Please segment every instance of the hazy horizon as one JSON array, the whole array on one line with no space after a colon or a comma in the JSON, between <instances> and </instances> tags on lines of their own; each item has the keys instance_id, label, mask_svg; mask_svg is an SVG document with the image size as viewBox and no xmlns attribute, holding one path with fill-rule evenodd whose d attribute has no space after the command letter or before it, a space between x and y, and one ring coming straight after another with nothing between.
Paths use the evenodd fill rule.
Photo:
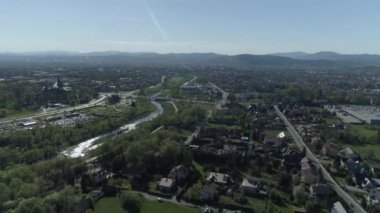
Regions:
<instances>
[{"instance_id":1,"label":"hazy horizon","mask_svg":"<svg viewBox=\"0 0 380 213\"><path fill-rule=\"evenodd\" d=\"M267 54L283 52L296 52L301 51L311 53L322 51L331 51L346 54L380 54L380 43L377 37L380 33L380 29L377 22L379 18L380 2L374 1L361 2L350 0L326 1L306 1L302 0L282 1L269 0L263 1L255 1L237 0L232 2L225 0L194 1L150 0L80 0L55 1L39 0L32 1L22 0L5 0L1 2L0 13L0 23L4 30L0 36L0 52L31 52L54 51L97 52L111 51L132 52L180 53L205 53L212 52L229 55L244 54Z\"/></svg>"},{"instance_id":2,"label":"hazy horizon","mask_svg":"<svg viewBox=\"0 0 380 213\"><path fill-rule=\"evenodd\" d=\"M148 53L155 54L211 54L226 55L230 56L247 54L252 55L269 55L298 53L311 54L309 55L320 53L333 53L345 55L380 55L380 54L363 52L355 53L350 52L346 53L328 50L323 50L315 52L297 51L285 51L266 53L245 53L245 52L229 54L228 53L210 52L166 52L144 51L128 51L112 50L90 51L83 51L61 50L40 50L36 51L30 50L32 51L0 51L0 54L17 54L21 55L26 54L53 54L80 54L103 53L117 53L140 54L150 54Z\"/></svg>"}]
</instances>

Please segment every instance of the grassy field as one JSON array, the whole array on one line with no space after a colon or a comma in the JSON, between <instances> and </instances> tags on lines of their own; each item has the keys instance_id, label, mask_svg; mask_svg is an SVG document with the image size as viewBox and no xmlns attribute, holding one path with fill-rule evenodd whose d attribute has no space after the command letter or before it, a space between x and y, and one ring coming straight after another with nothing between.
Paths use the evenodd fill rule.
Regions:
<instances>
[{"instance_id":1,"label":"grassy field","mask_svg":"<svg viewBox=\"0 0 380 213\"><path fill-rule=\"evenodd\" d=\"M327 125L329 125L329 126L333 124L339 123L341 121L337 118L327 118L329 119L325 119Z\"/></svg>"},{"instance_id":2,"label":"grassy field","mask_svg":"<svg viewBox=\"0 0 380 213\"><path fill-rule=\"evenodd\" d=\"M172 76L174 77L170 78L169 82L168 82L170 86L180 86L187 81L191 79L192 78L181 76Z\"/></svg>"},{"instance_id":3,"label":"grassy field","mask_svg":"<svg viewBox=\"0 0 380 213\"><path fill-rule=\"evenodd\" d=\"M285 129L284 131L278 130L264 130L264 132L265 136L270 137L276 137L280 132L284 132L286 136L289 136L289 134Z\"/></svg>"},{"instance_id":4,"label":"grassy field","mask_svg":"<svg viewBox=\"0 0 380 213\"><path fill-rule=\"evenodd\" d=\"M363 145L352 144L348 145L351 149L360 154L365 152L369 150L372 150L374 153L376 159L379 160L380 160L380 144L367 144Z\"/></svg>"},{"instance_id":5,"label":"grassy field","mask_svg":"<svg viewBox=\"0 0 380 213\"><path fill-rule=\"evenodd\" d=\"M347 145L352 149L360 154L365 152L369 150L373 150L376 159L380 161L380 145L378 142L377 144L378 138L378 132L380 128L379 126L367 125L349 125L348 128L350 132L359 136L359 138L363 139L367 142L364 144L353 144Z\"/></svg>"},{"instance_id":6,"label":"grassy field","mask_svg":"<svg viewBox=\"0 0 380 213\"><path fill-rule=\"evenodd\" d=\"M122 207L122 203L120 199L112 197L113 198L103 198L96 203L95 206L95 212L98 213L108 212L117 213L128 213Z\"/></svg>"},{"instance_id":7,"label":"grassy field","mask_svg":"<svg viewBox=\"0 0 380 213\"><path fill-rule=\"evenodd\" d=\"M176 205L172 203L167 202L161 203L157 201L144 201L142 206L141 213L153 213L151 212L158 213L200 213L201 211L200 209L182 206L180 205Z\"/></svg>"},{"instance_id":8,"label":"grassy field","mask_svg":"<svg viewBox=\"0 0 380 213\"><path fill-rule=\"evenodd\" d=\"M9 110L1 109L0 107L0 110L5 110L6 112L6 116L1 118L0 119L0 120L5 119L16 119L22 117L24 117L29 115L33 115L36 111L28 110L23 110L19 111L13 110Z\"/></svg>"},{"instance_id":9,"label":"grassy field","mask_svg":"<svg viewBox=\"0 0 380 213\"><path fill-rule=\"evenodd\" d=\"M230 198L230 197L222 195L223 196L220 196L219 200L226 204L238 206L241 206L245 208L249 208L254 210L254 212L264 212L266 204L266 199L260 199L253 197L246 196L248 203L244 205L237 203ZM273 212L289 213L293 213L292 207L293 206L289 204L285 204L281 206L275 204L270 201L268 203L268 210L271 206Z\"/></svg>"},{"instance_id":10,"label":"grassy field","mask_svg":"<svg viewBox=\"0 0 380 213\"><path fill-rule=\"evenodd\" d=\"M198 163L197 162L193 160L192 163L193 167L204 177L207 175L205 170L204 170L203 166Z\"/></svg>"},{"instance_id":11,"label":"grassy field","mask_svg":"<svg viewBox=\"0 0 380 213\"><path fill-rule=\"evenodd\" d=\"M378 132L380 128L380 127L372 125L350 125L349 124L348 129L355 134L359 135L361 138L365 138L369 143L376 143L378 138Z\"/></svg>"},{"instance_id":12,"label":"grassy field","mask_svg":"<svg viewBox=\"0 0 380 213\"><path fill-rule=\"evenodd\" d=\"M144 200L140 213L178 213L176 212L185 213L198 213L202 212L199 209L188 207L177 205L172 203L166 202L161 203L157 201L154 201ZM98 201L95 206L95 212L98 213L106 213L110 212L115 213L127 213L127 211L122 208L122 203L120 199L115 197L110 197L112 198L104 198Z\"/></svg>"}]
</instances>

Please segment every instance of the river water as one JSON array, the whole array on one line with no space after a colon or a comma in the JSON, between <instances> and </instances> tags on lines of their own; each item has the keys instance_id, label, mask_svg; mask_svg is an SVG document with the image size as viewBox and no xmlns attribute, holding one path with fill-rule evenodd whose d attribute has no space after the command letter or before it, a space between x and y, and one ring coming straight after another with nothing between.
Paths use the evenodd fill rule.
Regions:
<instances>
[{"instance_id":1,"label":"river water","mask_svg":"<svg viewBox=\"0 0 380 213\"><path fill-rule=\"evenodd\" d=\"M98 140L108 136L128 132L137 128L137 125L147 121L149 121L157 117L162 114L164 110L161 104L155 101L151 101L151 102L154 106L155 104L156 110L150 114L146 116L129 123L122 126L116 130L112 131L112 132L97 136L80 143L72 147L70 147L60 153L68 157L73 158L82 157L86 155L89 151L94 149L98 147L100 144L93 144Z\"/></svg>"}]
</instances>

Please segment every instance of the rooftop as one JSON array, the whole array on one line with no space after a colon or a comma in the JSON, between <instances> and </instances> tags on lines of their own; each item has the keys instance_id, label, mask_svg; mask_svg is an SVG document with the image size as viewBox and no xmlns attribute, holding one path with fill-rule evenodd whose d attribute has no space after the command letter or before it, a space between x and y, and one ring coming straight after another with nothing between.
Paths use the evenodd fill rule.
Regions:
<instances>
[{"instance_id":1,"label":"rooftop","mask_svg":"<svg viewBox=\"0 0 380 213\"><path fill-rule=\"evenodd\" d=\"M159 184L159 186L168 187L172 187L175 181L174 179L168 178L162 178Z\"/></svg>"},{"instance_id":2,"label":"rooftop","mask_svg":"<svg viewBox=\"0 0 380 213\"><path fill-rule=\"evenodd\" d=\"M209 176L207 178L208 181L211 181L212 180L216 182L216 183L220 183L225 184L227 183L229 179L229 175L227 174L220 173L210 172Z\"/></svg>"}]
</instances>

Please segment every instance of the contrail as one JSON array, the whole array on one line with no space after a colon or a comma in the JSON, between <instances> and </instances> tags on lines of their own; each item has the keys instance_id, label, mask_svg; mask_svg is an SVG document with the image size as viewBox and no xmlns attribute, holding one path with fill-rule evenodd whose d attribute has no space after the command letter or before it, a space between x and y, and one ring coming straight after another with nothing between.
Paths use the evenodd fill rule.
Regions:
<instances>
[{"instance_id":1,"label":"contrail","mask_svg":"<svg viewBox=\"0 0 380 213\"><path fill-rule=\"evenodd\" d=\"M168 42L169 40L164 30L161 26L152 10L151 10L149 6L146 2L145 0L142 0L143 3L145 8L150 16L155 26L158 30L160 33L162 37L165 42Z\"/></svg>"}]
</instances>

